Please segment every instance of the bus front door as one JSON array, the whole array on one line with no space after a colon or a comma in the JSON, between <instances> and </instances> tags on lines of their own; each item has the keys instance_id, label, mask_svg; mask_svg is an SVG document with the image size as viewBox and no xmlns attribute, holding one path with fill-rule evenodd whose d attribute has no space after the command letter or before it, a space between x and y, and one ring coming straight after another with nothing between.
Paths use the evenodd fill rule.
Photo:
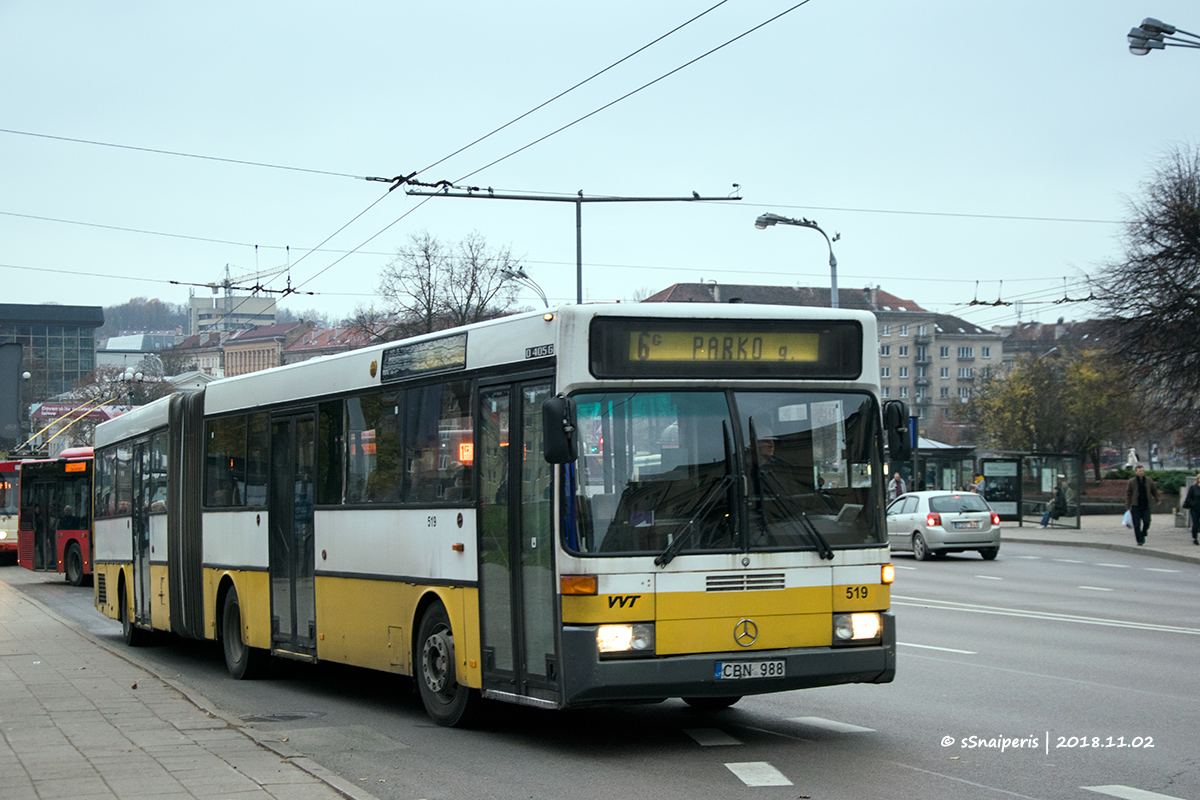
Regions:
<instances>
[{"instance_id":1,"label":"bus front door","mask_svg":"<svg viewBox=\"0 0 1200 800\"><path fill-rule=\"evenodd\" d=\"M273 417L271 424L271 468L269 501L269 570L272 617L272 650L306 658L316 656L315 592L314 581L315 558L314 521L315 416L309 414Z\"/></svg>"},{"instance_id":2,"label":"bus front door","mask_svg":"<svg viewBox=\"0 0 1200 800\"><path fill-rule=\"evenodd\" d=\"M549 379L481 387L480 440L479 588L485 695L518 699L523 703L556 707L561 697L556 643L560 617L555 586L555 547L553 519L553 468L542 456L541 405L553 391Z\"/></svg>"}]
</instances>

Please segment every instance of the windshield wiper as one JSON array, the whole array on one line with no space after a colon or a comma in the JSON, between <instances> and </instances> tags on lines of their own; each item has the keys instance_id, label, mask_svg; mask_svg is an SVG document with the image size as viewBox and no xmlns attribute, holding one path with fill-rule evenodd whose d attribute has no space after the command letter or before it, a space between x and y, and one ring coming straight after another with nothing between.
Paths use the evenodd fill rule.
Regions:
<instances>
[{"instance_id":1,"label":"windshield wiper","mask_svg":"<svg viewBox=\"0 0 1200 800\"><path fill-rule=\"evenodd\" d=\"M723 442L725 453L725 474L711 485L679 532L661 553L654 560L655 566L664 567L674 559L695 530L699 527L697 523L705 518L720 497L727 492L734 481L732 467L732 448L730 436L726 423L722 421Z\"/></svg>"},{"instance_id":2,"label":"windshield wiper","mask_svg":"<svg viewBox=\"0 0 1200 800\"><path fill-rule=\"evenodd\" d=\"M753 417L749 417L748 423L751 446L752 476L758 490L759 506L759 526L765 532L767 528L765 511L762 501L764 490L769 491L773 499L785 508L792 517L799 520L800 526L814 543L822 560L833 560L834 552L826 539L817 529L802 507L778 487L773 471L760 465L758 442Z\"/></svg>"}]
</instances>

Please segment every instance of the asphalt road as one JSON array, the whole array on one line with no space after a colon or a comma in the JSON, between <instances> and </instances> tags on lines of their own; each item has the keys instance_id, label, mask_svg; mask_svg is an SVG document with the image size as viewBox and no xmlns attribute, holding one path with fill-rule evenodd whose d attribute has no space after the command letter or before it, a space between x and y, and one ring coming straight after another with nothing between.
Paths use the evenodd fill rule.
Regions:
<instances>
[{"instance_id":1,"label":"asphalt road","mask_svg":"<svg viewBox=\"0 0 1200 800\"><path fill-rule=\"evenodd\" d=\"M406 679L348 668L276 662L270 680L238 682L227 679L219 647L178 640L129 653L284 747L303 753L379 798L560 798L595 795L624 798L925 798L1200 798L1200 666L1196 657L1200 640L1200 566L1109 551L1006 543L997 562L984 562L972 553L924 563L899 554L893 598L900 639L898 679L890 685L837 687L751 698L724 712L697 713L675 700L656 705L551 713L500 705L481 729L445 730L429 722ZM3 566L0 577L121 648L119 627L92 609L90 589L75 589L57 579Z\"/></svg>"}]
</instances>

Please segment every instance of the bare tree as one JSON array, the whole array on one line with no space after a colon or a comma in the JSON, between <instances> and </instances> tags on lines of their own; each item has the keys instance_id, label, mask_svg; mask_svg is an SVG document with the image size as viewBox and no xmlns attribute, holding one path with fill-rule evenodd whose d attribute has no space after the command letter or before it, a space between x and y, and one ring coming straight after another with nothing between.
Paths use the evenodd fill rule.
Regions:
<instances>
[{"instance_id":1,"label":"bare tree","mask_svg":"<svg viewBox=\"0 0 1200 800\"><path fill-rule=\"evenodd\" d=\"M387 313L396 319L396 332L403 336L425 333L500 316L508 311L515 299L517 287L505 279L503 271L520 267L507 248L496 250L489 248L480 233L473 233L449 248L427 232L412 234L409 244L397 250L397 256L385 265L380 277L379 292Z\"/></svg>"},{"instance_id":2,"label":"bare tree","mask_svg":"<svg viewBox=\"0 0 1200 800\"><path fill-rule=\"evenodd\" d=\"M1112 358L1142 390L1149 411L1155 412L1162 423L1179 429L1183 441L1194 449L1200 445L1200 349L1194 345L1200 338L1200 153L1193 148L1177 147L1168 152L1142 187L1141 195L1129 201L1130 218L1123 237L1124 259L1105 266L1096 281L1103 289L1102 303L1111 334L1109 345Z\"/></svg>"}]
</instances>

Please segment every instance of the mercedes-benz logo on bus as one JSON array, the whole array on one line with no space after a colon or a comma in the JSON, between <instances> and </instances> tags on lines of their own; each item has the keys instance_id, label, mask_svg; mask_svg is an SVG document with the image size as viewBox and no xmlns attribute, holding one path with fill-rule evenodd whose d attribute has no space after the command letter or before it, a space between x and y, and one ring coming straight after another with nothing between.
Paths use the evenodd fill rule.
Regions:
<instances>
[{"instance_id":1,"label":"mercedes-benz logo on bus","mask_svg":"<svg viewBox=\"0 0 1200 800\"><path fill-rule=\"evenodd\" d=\"M734 629L734 636L736 643L743 647L750 647L756 642L758 635L758 630L757 626L752 620L746 619L742 619L736 625Z\"/></svg>"}]
</instances>

